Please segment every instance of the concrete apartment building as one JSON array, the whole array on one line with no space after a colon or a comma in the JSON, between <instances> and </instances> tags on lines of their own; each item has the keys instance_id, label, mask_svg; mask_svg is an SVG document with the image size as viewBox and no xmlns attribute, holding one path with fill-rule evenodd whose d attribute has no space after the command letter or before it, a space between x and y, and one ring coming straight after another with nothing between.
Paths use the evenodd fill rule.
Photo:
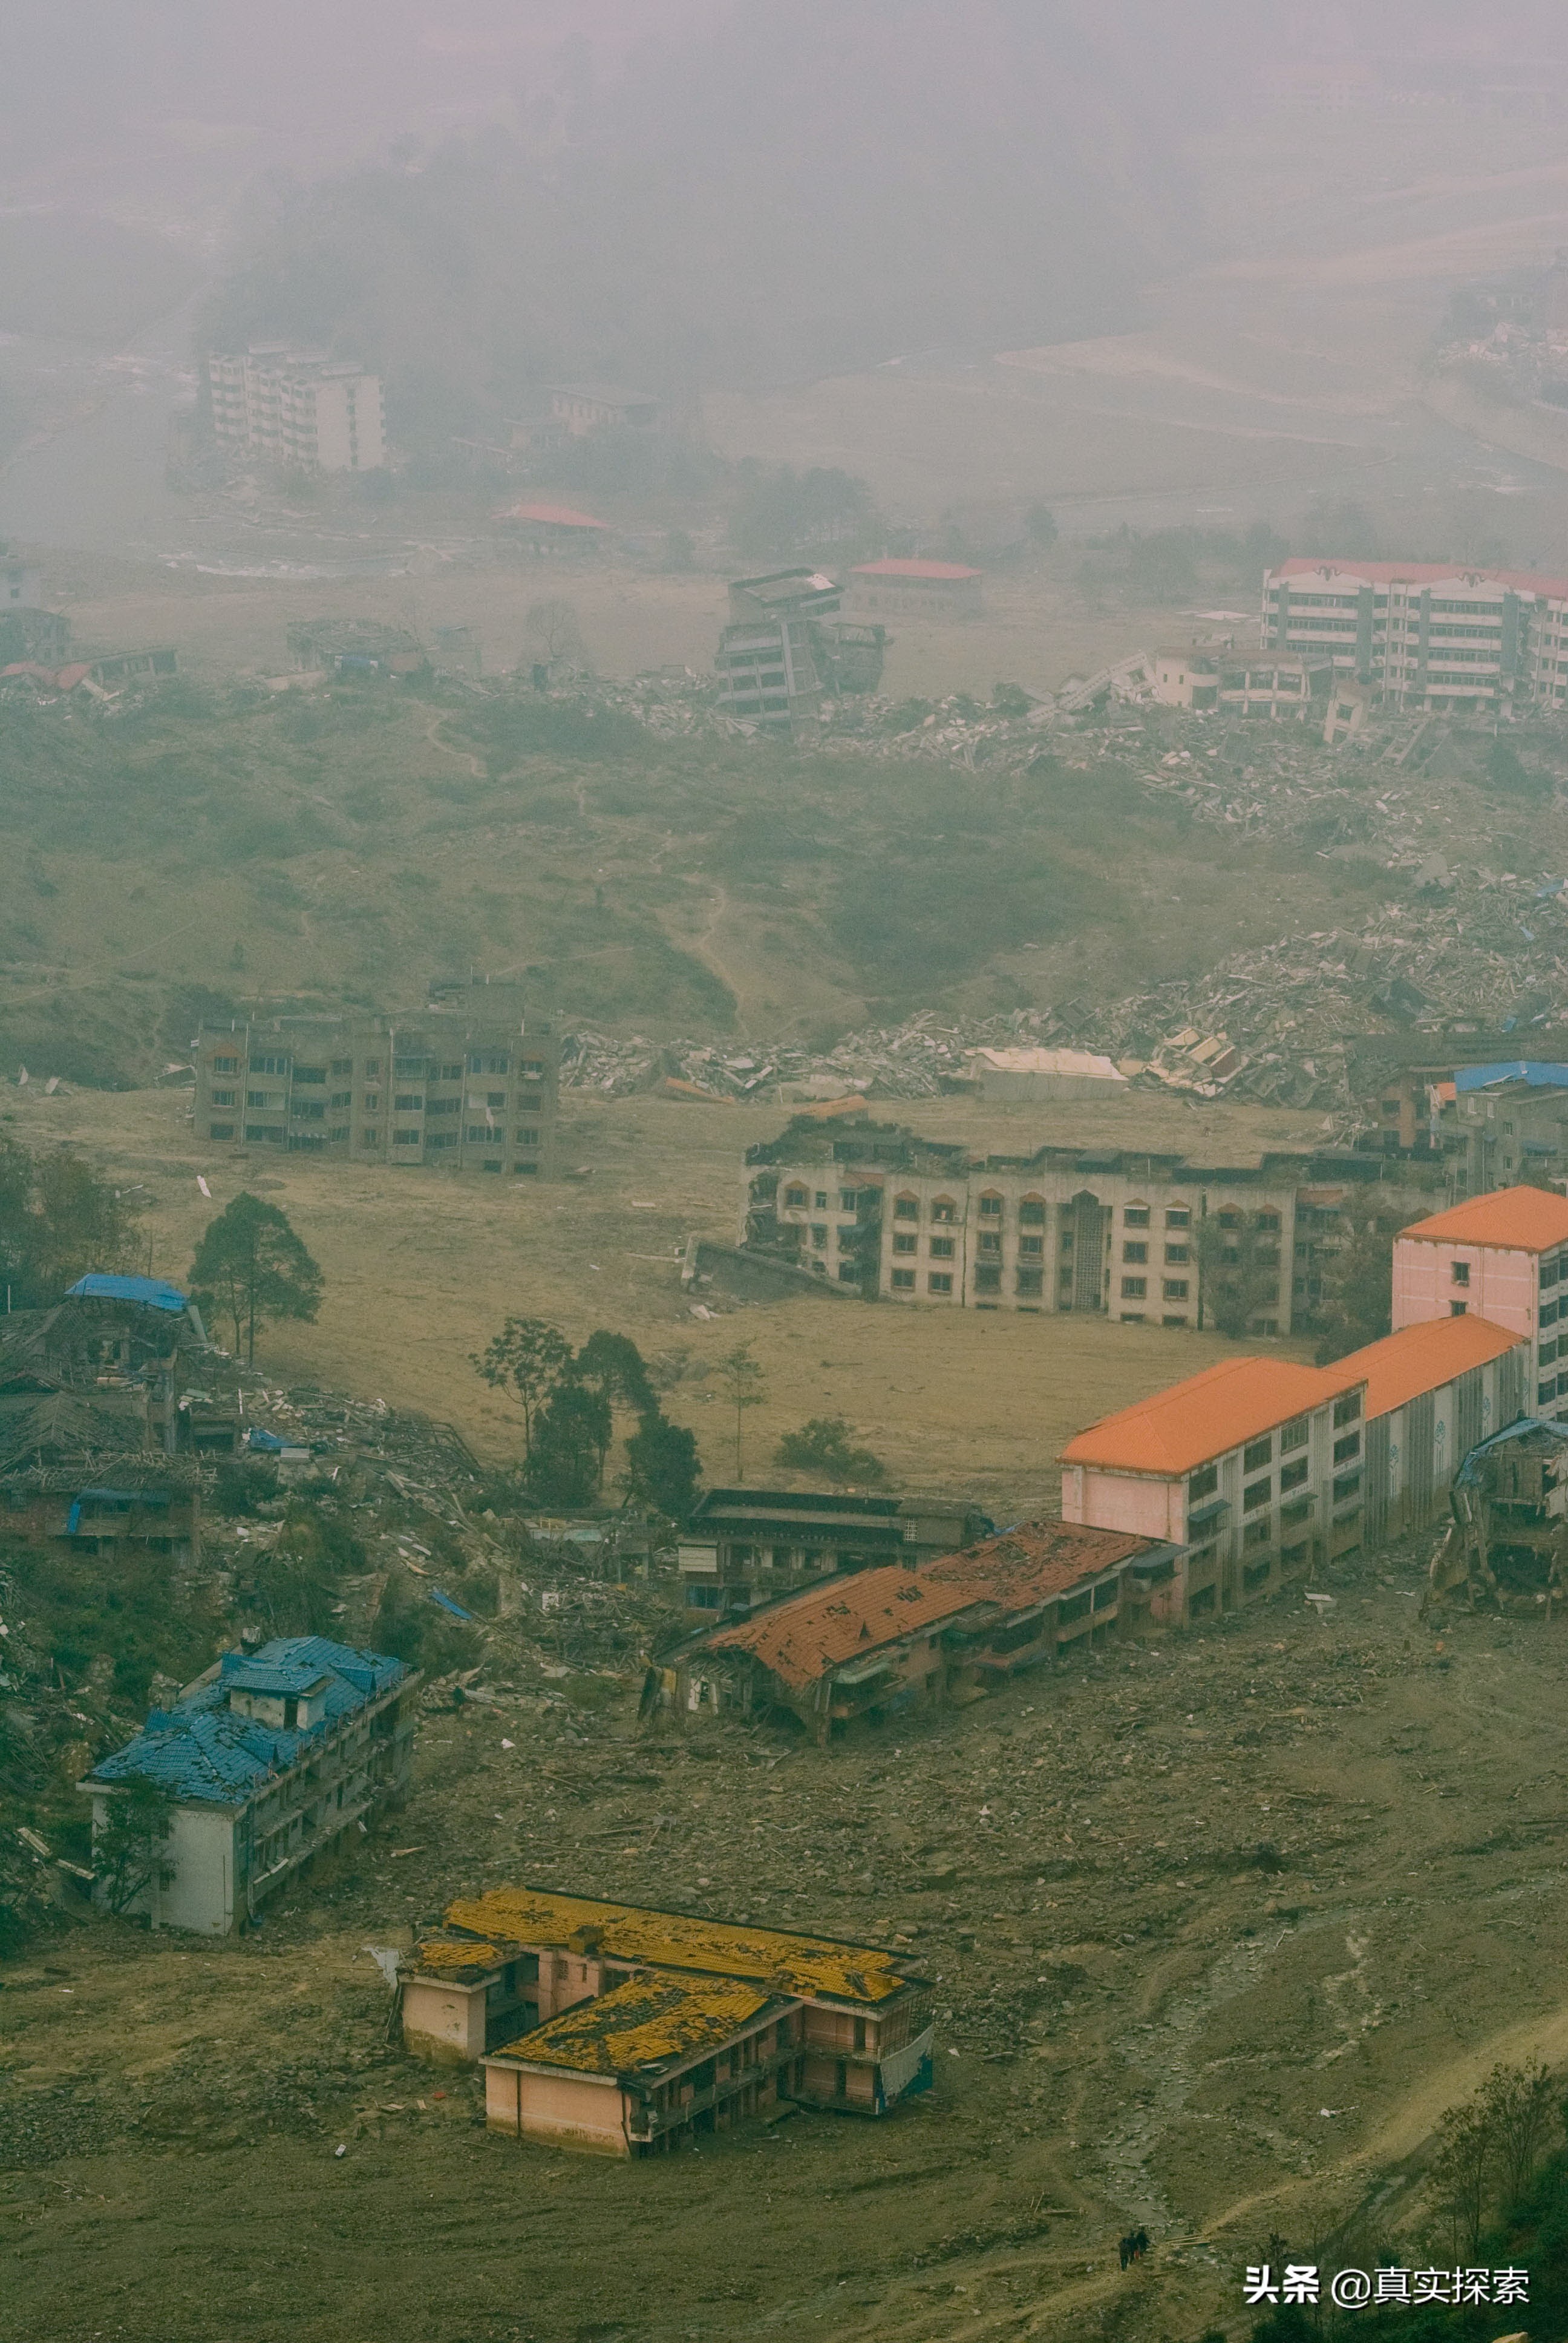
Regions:
<instances>
[{"instance_id":1,"label":"concrete apartment building","mask_svg":"<svg viewBox=\"0 0 1568 2343\"><path fill-rule=\"evenodd\" d=\"M1437 1113L1440 1143L1452 1137L1462 1149L1464 1188L1472 1197L1516 1183L1525 1174L1558 1182L1568 1179L1568 1063L1557 1061L1513 1059L1455 1069L1451 1084L1438 1085Z\"/></svg>"},{"instance_id":2,"label":"concrete apartment building","mask_svg":"<svg viewBox=\"0 0 1568 2343\"><path fill-rule=\"evenodd\" d=\"M140 1734L95 1767L77 1786L92 1800L95 1842L100 1839L127 1781L145 1777L169 1790L175 1802L166 1842L125 1908L146 1916L151 1924L221 1937L255 1921L262 1906L320 1854L333 1847L374 1808L401 1799L410 1774L417 1676L401 1661L310 1636L276 1638L255 1652L229 1651L181 1694L172 1710L151 1712Z\"/></svg>"},{"instance_id":3,"label":"concrete apartment building","mask_svg":"<svg viewBox=\"0 0 1568 2343\"><path fill-rule=\"evenodd\" d=\"M558 1040L553 1020L530 1010L520 985L477 982L434 987L425 1010L389 1016L285 1017L202 1028L196 1052L195 1131L205 1141L235 1149L272 1148L338 1159L550 1179L558 1175Z\"/></svg>"},{"instance_id":4,"label":"concrete apartment building","mask_svg":"<svg viewBox=\"0 0 1568 2343\"><path fill-rule=\"evenodd\" d=\"M1170 1540L1180 1549L1175 1574L1151 1613L1155 1621L1183 1624L1232 1611L1301 1582L1319 1564L1376 1547L1442 1513L1453 1471L1478 1442L1518 1415L1526 1399L1530 1346L1513 1330L1473 1318L1443 1319L1404 1328L1322 1370L1270 1358L1232 1358L1103 1419L1075 1437L1063 1453L1063 1518Z\"/></svg>"},{"instance_id":5,"label":"concrete apartment building","mask_svg":"<svg viewBox=\"0 0 1568 2343\"><path fill-rule=\"evenodd\" d=\"M932 2083L932 1988L904 1955L892 1950L522 1887L495 1889L448 1906L441 1933L423 1940L401 1986L403 2036L407 2049L437 2062L484 2064L488 2127L516 2137L619 2157L669 2152L786 2103L874 2117Z\"/></svg>"},{"instance_id":6,"label":"concrete apartment building","mask_svg":"<svg viewBox=\"0 0 1568 2343\"><path fill-rule=\"evenodd\" d=\"M779 1138L747 1151L740 1243L762 1254L782 1255L835 1282L893 1302L1042 1313L1085 1312L1128 1322L1195 1326L1204 1323L1199 1245L1207 1222L1215 1222L1222 1248L1249 1246L1260 1269L1277 1262L1278 1291L1254 1316L1253 1332L1282 1334L1319 1296L1324 1253L1334 1244L1342 1208L1356 1185L1379 1178L1377 1159L1337 1151L1263 1153L1249 1163L1199 1165L1177 1155L1046 1146L1029 1157L974 1156L961 1144L927 1141L901 1127L869 1123L826 1125L800 1116Z\"/></svg>"},{"instance_id":7,"label":"concrete apartment building","mask_svg":"<svg viewBox=\"0 0 1568 2343\"><path fill-rule=\"evenodd\" d=\"M1440 1320L1472 1315L1509 1332L1528 1347L1523 1411L1553 1421L1568 1414L1568 1199L1550 1191L1523 1186L1473 1198L1405 1229L1394 1242L1392 1315L1395 1330Z\"/></svg>"},{"instance_id":8,"label":"concrete apartment building","mask_svg":"<svg viewBox=\"0 0 1568 2343\"><path fill-rule=\"evenodd\" d=\"M207 363L214 428L220 447L252 453L278 464L317 473L362 472L380 468L387 463L380 381L353 361L332 361L326 352L295 348L282 342L253 345L245 355L212 354Z\"/></svg>"},{"instance_id":9,"label":"concrete apartment building","mask_svg":"<svg viewBox=\"0 0 1568 2343\"><path fill-rule=\"evenodd\" d=\"M1398 563L1292 557L1265 574L1262 597L1261 645L1273 652L1332 660L1336 671L1379 689L1385 705L1410 709L1471 711L1513 703L1561 709L1568 688L1568 580L1531 573L1460 568L1438 563Z\"/></svg>"},{"instance_id":10,"label":"concrete apartment building","mask_svg":"<svg viewBox=\"0 0 1568 2343\"><path fill-rule=\"evenodd\" d=\"M685 1527L678 1547L678 1570L689 1610L732 1614L841 1572L858 1571L893 1560L909 1563L933 1560L970 1544L992 1526L975 1508L930 1497L744 1488L708 1489Z\"/></svg>"}]
</instances>

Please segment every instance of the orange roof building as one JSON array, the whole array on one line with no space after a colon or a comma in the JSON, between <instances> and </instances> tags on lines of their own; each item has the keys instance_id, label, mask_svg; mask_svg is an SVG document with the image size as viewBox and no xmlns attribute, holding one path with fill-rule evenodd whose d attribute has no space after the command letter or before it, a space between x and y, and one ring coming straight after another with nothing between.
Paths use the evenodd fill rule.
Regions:
<instances>
[{"instance_id":1,"label":"orange roof building","mask_svg":"<svg viewBox=\"0 0 1568 2343\"><path fill-rule=\"evenodd\" d=\"M1406 1228L1394 1242L1392 1272L1392 1323L1396 1330L1448 1319L1482 1318L1530 1345L1524 1405L1529 1413L1554 1419L1568 1410L1568 1373L1559 1373L1559 1357L1568 1365L1568 1350L1556 1330L1568 1320L1568 1200L1551 1190L1522 1185L1477 1196Z\"/></svg>"},{"instance_id":2,"label":"orange roof building","mask_svg":"<svg viewBox=\"0 0 1568 2343\"><path fill-rule=\"evenodd\" d=\"M1229 1359L1111 1414L1076 1436L1063 1453L1063 1462L1163 1477L1188 1473L1352 1389L1358 1379L1342 1365L1321 1370L1278 1358L1244 1356Z\"/></svg>"},{"instance_id":3,"label":"orange roof building","mask_svg":"<svg viewBox=\"0 0 1568 2343\"><path fill-rule=\"evenodd\" d=\"M709 1633L688 1661L686 1672L698 1701L726 1674L742 1706L778 1705L791 1709L826 1742L833 1727L866 1715L878 1719L916 1703L941 1702L957 1687L1005 1676L1083 1642L1100 1643L1117 1631L1126 1604L1149 1599L1151 1587L1174 1573L1170 1542L1060 1520L1030 1522L941 1559L912 1566L895 1563L840 1576Z\"/></svg>"}]
</instances>

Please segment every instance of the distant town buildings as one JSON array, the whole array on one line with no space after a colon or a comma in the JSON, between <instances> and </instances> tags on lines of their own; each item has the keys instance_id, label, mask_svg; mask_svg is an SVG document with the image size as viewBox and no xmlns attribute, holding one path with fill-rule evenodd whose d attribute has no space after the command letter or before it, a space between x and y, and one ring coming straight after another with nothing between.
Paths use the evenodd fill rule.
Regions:
<instances>
[{"instance_id":1,"label":"distant town buildings","mask_svg":"<svg viewBox=\"0 0 1568 2343\"><path fill-rule=\"evenodd\" d=\"M453 1902L439 1934L424 1939L400 1986L405 2046L433 2061L484 2064L487 2126L510 2137L617 2157L667 2153L787 2104L875 2117L932 2083L932 1986L900 1951L518 1886Z\"/></svg>"},{"instance_id":2,"label":"distant town buildings","mask_svg":"<svg viewBox=\"0 0 1568 2343\"><path fill-rule=\"evenodd\" d=\"M1249 1162L1200 1163L1170 1152L1046 1145L1030 1155L975 1157L964 1144L930 1141L901 1127L865 1121L826 1123L798 1115L779 1137L747 1151L740 1243L762 1254L790 1259L823 1278L892 1302L1040 1313L1086 1312L1129 1322L1181 1326L1205 1323L1200 1237L1211 1228L1216 1248L1211 1268L1223 1273L1226 1252L1247 1252L1250 1275L1271 1281L1251 1320L1252 1332L1279 1334L1321 1297L1323 1260L1336 1242L1342 1209L1357 1185L1380 1177L1378 1159L1344 1151L1268 1151Z\"/></svg>"},{"instance_id":3,"label":"distant town buildings","mask_svg":"<svg viewBox=\"0 0 1568 2343\"><path fill-rule=\"evenodd\" d=\"M276 1891L353 1830L374 1809L400 1799L408 1783L414 1727L413 1693L418 1679L401 1661L309 1635L272 1639L254 1652L228 1651L167 1710L153 1710L135 1740L95 1766L78 1786L91 1798L95 1851L101 1848L116 1804L136 1780L151 1781L174 1802L164 1843L146 1851L144 1877L120 1906L161 1926L221 1937L253 1923Z\"/></svg>"},{"instance_id":4,"label":"distant town buildings","mask_svg":"<svg viewBox=\"0 0 1568 2343\"><path fill-rule=\"evenodd\" d=\"M316 473L365 472L383 468L387 461L380 381L355 361L333 361L325 351L300 349L279 342L252 345L245 355L213 354L207 362L214 428L220 448L256 455L279 465Z\"/></svg>"},{"instance_id":5,"label":"distant town buildings","mask_svg":"<svg viewBox=\"0 0 1568 2343\"><path fill-rule=\"evenodd\" d=\"M517 537L536 555L580 555L603 549L611 534L608 524L577 508L550 503L523 502L498 508L491 517Z\"/></svg>"},{"instance_id":6,"label":"distant town buildings","mask_svg":"<svg viewBox=\"0 0 1568 2343\"><path fill-rule=\"evenodd\" d=\"M550 417L568 436L580 437L606 428L650 429L658 420L659 402L652 393L611 386L589 385L557 387L550 393Z\"/></svg>"},{"instance_id":7,"label":"distant town buildings","mask_svg":"<svg viewBox=\"0 0 1568 2343\"><path fill-rule=\"evenodd\" d=\"M196 1132L202 1141L222 1147L275 1149L325 1157L549 1179L556 1176L559 1044L553 1020L529 1009L523 986L477 981L435 986L424 1010L392 1015L289 1016L202 1027L196 1051Z\"/></svg>"},{"instance_id":8,"label":"distant town buildings","mask_svg":"<svg viewBox=\"0 0 1568 2343\"><path fill-rule=\"evenodd\" d=\"M1568 689L1568 578L1441 563L1408 563L1292 557L1265 574L1261 639L1263 649L1308 661L1331 660L1336 674L1377 687L1386 706L1462 713L1513 703L1561 709Z\"/></svg>"}]
</instances>

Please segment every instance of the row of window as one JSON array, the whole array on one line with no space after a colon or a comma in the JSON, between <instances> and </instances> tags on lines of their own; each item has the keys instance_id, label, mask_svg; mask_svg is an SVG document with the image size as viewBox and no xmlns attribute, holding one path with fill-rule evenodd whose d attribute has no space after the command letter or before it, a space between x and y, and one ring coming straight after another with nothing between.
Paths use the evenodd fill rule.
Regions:
<instances>
[{"instance_id":1,"label":"row of window","mask_svg":"<svg viewBox=\"0 0 1568 2343\"><path fill-rule=\"evenodd\" d=\"M246 1122L242 1133L248 1143L284 1144L297 1151L311 1151L332 1144L347 1145L351 1136L350 1125L332 1126L319 1131L290 1133L280 1125ZM457 1132L425 1135L417 1129L394 1130L391 1139L395 1147L417 1147L423 1138L427 1151L457 1146ZM483 1126L468 1126L464 1135L469 1145L505 1146L506 1134ZM212 1121L208 1126L209 1139L215 1141L234 1141L237 1127L232 1121ZM540 1134L536 1127L523 1127L517 1130L514 1143L519 1148L538 1148ZM373 1131L362 1133L362 1144L370 1149L379 1144L379 1134Z\"/></svg>"},{"instance_id":2,"label":"row of window","mask_svg":"<svg viewBox=\"0 0 1568 2343\"><path fill-rule=\"evenodd\" d=\"M508 1052L476 1051L457 1061L438 1061L423 1055L395 1057L391 1064L394 1078L454 1081L463 1080L465 1073L505 1074L511 1071L511 1058ZM246 1065L251 1074L285 1075L291 1071L296 1083L317 1084L351 1076L354 1069L352 1058L335 1059L327 1065L315 1066L294 1062L286 1052L251 1054ZM208 1061L210 1073L218 1077L238 1075L242 1061L237 1054L214 1054ZM526 1058L518 1059L517 1071L524 1080L543 1081L548 1070L545 1060ZM366 1058L360 1069L363 1079L380 1080L384 1067L381 1057Z\"/></svg>"},{"instance_id":3,"label":"row of window","mask_svg":"<svg viewBox=\"0 0 1568 2343\"><path fill-rule=\"evenodd\" d=\"M1021 1268L1014 1272L1013 1292L1019 1297L1035 1299L1043 1294L1043 1272ZM977 1293L1000 1294L1002 1291L1002 1269L999 1263L980 1266L974 1275L974 1289ZM950 1296L954 1290L954 1274L948 1272L931 1272L927 1274L925 1291L934 1296ZM918 1277L915 1269L896 1267L890 1272L890 1283L894 1292L911 1292L917 1290Z\"/></svg>"},{"instance_id":4,"label":"row of window","mask_svg":"<svg viewBox=\"0 0 1568 2343\"><path fill-rule=\"evenodd\" d=\"M1147 1299L1149 1282L1145 1277L1123 1277L1121 1282L1121 1298L1125 1301ZM1161 1296L1166 1302L1185 1301L1189 1298L1189 1281L1182 1279L1166 1279L1161 1282Z\"/></svg>"}]
</instances>

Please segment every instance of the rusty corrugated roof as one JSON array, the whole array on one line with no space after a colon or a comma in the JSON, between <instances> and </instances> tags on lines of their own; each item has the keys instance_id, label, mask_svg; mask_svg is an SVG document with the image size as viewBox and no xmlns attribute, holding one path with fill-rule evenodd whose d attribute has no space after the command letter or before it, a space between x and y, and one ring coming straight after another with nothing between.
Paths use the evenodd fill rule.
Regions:
<instances>
[{"instance_id":1,"label":"rusty corrugated roof","mask_svg":"<svg viewBox=\"0 0 1568 2343\"><path fill-rule=\"evenodd\" d=\"M719 1630L709 1640L712 1648L748 1650L789 1685L801 1690L827 1672L987 1602L1018 1612L1051 1599L1151 1546L1148 1538L1061 1521L1036 1521L984 1541L972 1548L911 1569L899 1563L856 1573L772 1606L757 1618Z\"/></svg>"}]
</instances>

